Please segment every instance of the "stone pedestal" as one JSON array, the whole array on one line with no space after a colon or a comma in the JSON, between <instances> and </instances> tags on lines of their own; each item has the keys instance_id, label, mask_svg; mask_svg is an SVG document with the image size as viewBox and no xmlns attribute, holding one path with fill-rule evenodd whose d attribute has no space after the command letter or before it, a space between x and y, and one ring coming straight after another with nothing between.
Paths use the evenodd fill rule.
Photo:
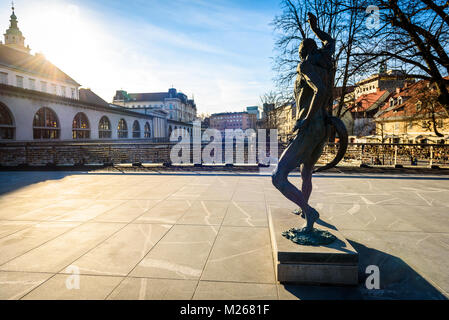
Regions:
<instances>
[{"instance_id":1,"label":"stone pedestal","mask_svg":"<svg viewBox=\"0 0 449 320\"><path fill-rule=\"evenodd\" d=\"M282 236L282 232L293 227L300 228L305 224L305 220L289 212L279 211L269 212L269 225L273 251L275 259L277 280L282 283L317 284L348 285L357 285L358 281L358 254L354 249L338 230L331 229L316 223L315 228L329 231L338 238L333 243L325 246L305 246L296 244Z\"/></svg>"}]
</instances>

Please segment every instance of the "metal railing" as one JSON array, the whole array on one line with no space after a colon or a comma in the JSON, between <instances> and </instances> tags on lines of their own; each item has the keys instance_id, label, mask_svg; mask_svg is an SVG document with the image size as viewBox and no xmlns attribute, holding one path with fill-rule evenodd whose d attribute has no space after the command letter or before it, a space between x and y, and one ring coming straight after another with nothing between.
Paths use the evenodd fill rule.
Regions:
<instances>
[{"instance_id":1,"label":"metal railing","mask_svg":"<svg viewBox=\"0 0 449 320\"><path fill-rule=\"evenodd\" d=\"M344 158L339 165L342 166L358 166L362 165L377 166L396 166L398 165L410 167L430 167L434 166L449 167L449 145L433 144L398 144L364 143L350 143ZM326 163L332 160L336 153L339 145L330 143L327 144L319 161L320 165Z\"/></svg>"}]
</instances>

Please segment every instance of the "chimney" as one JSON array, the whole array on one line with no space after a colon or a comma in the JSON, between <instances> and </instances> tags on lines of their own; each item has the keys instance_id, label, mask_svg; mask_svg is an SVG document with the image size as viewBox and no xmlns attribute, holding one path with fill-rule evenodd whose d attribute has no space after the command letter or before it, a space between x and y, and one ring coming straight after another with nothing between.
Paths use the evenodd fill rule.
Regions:
<instances>
[{"instance_id":1,"label":"chimney","mask_svg":"<svg viewBox=\"0 0 449 320\"><path fill-rule=\"evenodd\" d=\"M396 88L396 92L398 95L401 91L401 88Z\"/></svg>"}]
</instances>

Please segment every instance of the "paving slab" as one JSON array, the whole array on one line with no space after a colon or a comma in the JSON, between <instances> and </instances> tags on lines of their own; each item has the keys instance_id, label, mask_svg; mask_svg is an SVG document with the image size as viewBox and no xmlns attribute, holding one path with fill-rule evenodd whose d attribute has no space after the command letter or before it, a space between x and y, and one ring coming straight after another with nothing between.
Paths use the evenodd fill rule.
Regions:
<instances>
[{"instance_id":1,"label":"paving slab","mask_svg":"<svg viewBox=\"0 0 449 320\"><path fill-rule=\"evenodd\" d=\"M109 300L185 300L192 299L194 293L197 286L198 281L192 280L160 279L142 278L126 278L108 297Z\"/></svg>"},{"instance_id":2,"label":"paving slab","mask_svg":"<svg viewBox=\"0 0 449 320\"><path fill-rule=\"evenodd\" d=\"M274 273L270 239L268 228L238 227L222 226L209 258L206 265L201 279L205 280L265 283L274 283Z\"/></svg>"},{"instance_id":3,"label":"paving slab","mask_svg":"<svg viewBox=\"0 0 449 320\"><path fill-rule=\"evenodd\" d=\"M2 238L12 234L18 231L28 228L32 226L37 223L34 221L0 221L0 238Z\"/></svg>"},{"instance_id":4,"label":"paving slab","mask_svg":"<svg viewBox=\"0 0 449 320\"><path fill-rule=\"evenodd\" d=\"M225 220L223 221L223 225L230 226L237 226L260 227L267 227L268 225L266 206L264 201L233 201L229 205L226 216Z\"/></svg>"},{"instance_id":5,"label":"paving slab","mask_svg":"<svg viewBox=\"0 0 449 320\"><path fill-rule=\"evenodd\" d=\"M106 223L108 224L90 223L76 227L64 234L35 248L0 266L0 270L13 271L50 272L56 273L67 266L91 249L95 247L121 228L123 228L123 224Z\"/></svg>"},{"instance_id":6,"label":"paving slab","mask_svg":"<svg viewBox=\"0 0 449 320\"><path fill-rule=\"evenodd\" d=\"M276 300L278 299L276 284L239 283L231 282L200 281L193 297L194 300Z\"/></svg>"},{"instance_id":7,"label":"paving slab","mask_svg":"<svg viewBox=\"0 0 449 320\"><path fill-rule=\"evenodd\" d=\"M70 275L57 274L25 295L22 299L25 300L102 300L106 298L120 282L122 279L121 277L101 276L93 276L83 275L79 276L78 282L73 281Z\"/></svg>"},{"instance_id":8,"label":"paving slab","mask_svg":"<svg viewBox=\"0 0 449 320\"><path fill-rule=\"evenodd\" d=\"M15 300L19 299L51 277L52 277L52 274L44 273L38 273L16 272L0 272L0 300Z\"/></svg>"},{"instance_id":9,"label":"paving slab","mask_svg":"<svg viewBox=\"0 0 449 320\"><path fill-rule=\"evenodd\" d=\"M186 200L165 200L167 201L162 201L157 204L145 213L135 220L135 222L140 223L154 223L171 224L175 224L187 211L192 205L192 201Z\"/></svg>"},{"instance_id":10,"label":"paving slab","mask_svg":"<svg viewBox=\"0 0 449 320\"><path fill-rule=\"evenodd\" d=\"M105 241L93 249L71 264L78 267L81 274L118 275L126 276L145 256L173 225L143 224L129 224Z\"/></svg>"},{"instance_id":11,"label":"paving slab","mask_svg":"<svg viewBox=\"0 0 449 320\"><path fill-rule=\"evenodd\" d=\"M80 223L58 222L40 222L42 223L37 223L29 228L23 229L10 235L0 239L1 254L0 257L0 266L11 260L33 249L38 247L47 242L55 238L71 229L77 227Z\"/></svg>"},{"instance_id":12,"label":"paving slab","mask_svg":"<svg viewBox=\"0 0 449 320\"><path fill-rule=\"evenodd\" d=\"M194 201L191 207L187 211L177 222L179 224L188 224L221 225L222 222L229 204L227 201L213 201L202 200L198 201Z\"/></svg>"},{"instance_id":13,"label":"paving slab","mask_svg":"<svg viewBox=\"0 0 449 320\"><path fill-rule=\"evenodd\" d=\"M142 215L153 207L160 202L158 200L130 200L123 203L118 206L107 211L106 212L95 217L93 220L99 222L109 222L128 223L134 220Z\"/></svg>"},{"instance_id":14,"label":"paving slab","mask_svg":"<svg viewBox=\"0 0 449 320\"><path fill-rule=\"evenodd\" d=\"M130 274L130 276L141 277L183 279L199 279L207 259L217 233L216 227L212 226L180 225L175 225L163 238L145 257Z\"/></svg>"}]
</instances>

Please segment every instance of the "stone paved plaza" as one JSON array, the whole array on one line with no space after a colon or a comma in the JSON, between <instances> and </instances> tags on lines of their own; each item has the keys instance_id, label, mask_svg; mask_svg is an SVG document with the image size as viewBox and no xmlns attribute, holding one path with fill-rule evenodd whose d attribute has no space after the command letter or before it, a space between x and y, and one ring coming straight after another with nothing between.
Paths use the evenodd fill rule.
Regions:
<instances>
[{"instance_id":1,"label":"stone paved plaza","mask_svg":"<svg viewBox=\"0 0 449 320\"><path fill-rule=\"evenodd\" d=\"M359 287L302 286L286 286L276 283L268 223L268 215L277 210L289 215L295 207L272 186L270 177L253 174L192 173L188 174L144 174L53 172L0 172L0 299L380 299L446 299L449 295L449 178L416 176L322 174L315 177L311 203L321 214L323 224L337 227L360 254ZM381 290L369 290L364 287L365 270L368 265L376 265L380 267ZM79 289L67 290L67 283L72 284L74 270L80 272ZM301 178L294 176L290 178L299 186ZM304 223L298 218L298 227Z\"/></svg>"}]
</instances>

